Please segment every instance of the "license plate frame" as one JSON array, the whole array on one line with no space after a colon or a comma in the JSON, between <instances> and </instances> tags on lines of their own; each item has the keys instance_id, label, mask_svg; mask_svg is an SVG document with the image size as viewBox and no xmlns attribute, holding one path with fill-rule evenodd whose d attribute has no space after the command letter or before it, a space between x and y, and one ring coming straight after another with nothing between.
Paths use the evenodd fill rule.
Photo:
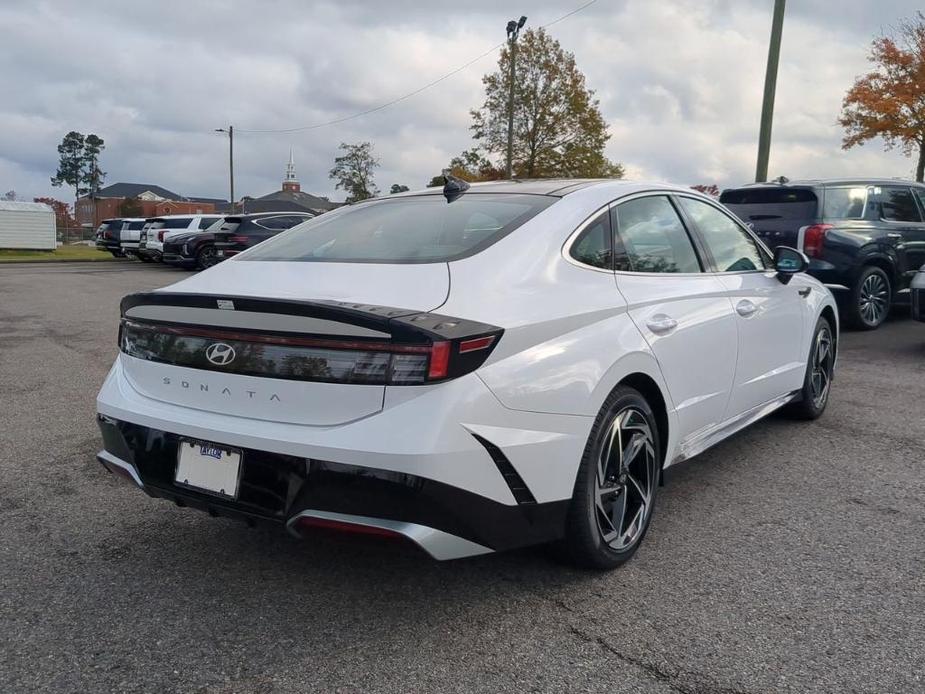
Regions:
<instances>
[{"instance_id":1,"label":"license plate frame","mask_svg":"<svg viewBox=\"0 0 925 694\"><path fill-rule=\"evenodd\" d=\"M174 482L177 486L228 500L236 500L239 492L244 459L244 454L241 449L198 439L179 438L174 475Z\"/></svg>"}]
</instances>

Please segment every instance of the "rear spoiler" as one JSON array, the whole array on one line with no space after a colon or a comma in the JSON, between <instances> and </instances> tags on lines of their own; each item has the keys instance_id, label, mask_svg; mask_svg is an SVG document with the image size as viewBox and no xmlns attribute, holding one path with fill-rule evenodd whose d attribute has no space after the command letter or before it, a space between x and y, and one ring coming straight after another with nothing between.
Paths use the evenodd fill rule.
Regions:
<instances>
[{"instance_id":1,"label":"rear spoiler","mask_svg":"<svg viewBox=\"0 0 925 694\"><path fill-rule=\"evenodd\" d=\"M396 342L420 342L422 338L432 341L446 341L471 338L504 332L496 326L439 314L385 306L326 300L300 300L259 298L231 295L217 295L192 293L148 292L128 295L123 298L120 305L121 315L124 319L132 308L143 306L168 306L245 311L307 317L346 323L374 330L389 332Z\"/></svg>"},{"instance_id":2,"label":"rear spoiler","mask_svg":"<svg viewBox=\"0 0 925 694\"><path fill-rule=\"evenodd\" d=\"M497 345L504 331L497 326L444 315L386 306L336 301L307 301L189 293L151 292L128 295L121 302L120 348L131 355L169 363L179 363L159 352L168 343L159 343L151 334L187 335L200 341L211 339L241 346L274 344L291 347L304 357L313 349L339 350L356 353L419 354L427 371L426 382L437 381L460 376L479 368ZM319 333L300 329L294 332L292 322L278 321L274 328L248 326L249 321L236 316L238 312L301 317L318 326ZM364 329L373 334L355 335L346 340L331 330L337 324ZM208 311L203 315L190 310L177 311L176 319L167 311L132 311L144 307L173 307ZM213 368L197 356L184 354L182 358L198 368ZM149 339L150 349L138 351L136 347ZM394 356L395 364L408 359ZM123 337L138 337L125 341Z\"/></svg>"}]
</instances>

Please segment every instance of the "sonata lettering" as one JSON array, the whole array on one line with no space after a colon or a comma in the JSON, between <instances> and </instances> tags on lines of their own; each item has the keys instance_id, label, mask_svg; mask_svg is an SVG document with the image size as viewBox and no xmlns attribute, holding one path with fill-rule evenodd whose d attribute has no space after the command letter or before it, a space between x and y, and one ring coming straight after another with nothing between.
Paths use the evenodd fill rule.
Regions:
<instances>
[{"instance_id":1,"label":"sonata lettering","mask_svg":"<svg viewBox=\"0 0 925 694\"><path fill-rule=\"evenodd\" d=\"M280 396L276 393L270 393L268 396L258 391L248 390L238 391L238 393L247 393L248 399L254 399L281 402ZM170 377L162 377L162 383L168 386L175 385L188 390L193 386L189 381L183 380L175 383ZM221 391L221 395L233 396L234 392L228 387L223 387ZM199 383L200 392L209 392L209 384L205 383Z\"/></svg>"}]
</instances>

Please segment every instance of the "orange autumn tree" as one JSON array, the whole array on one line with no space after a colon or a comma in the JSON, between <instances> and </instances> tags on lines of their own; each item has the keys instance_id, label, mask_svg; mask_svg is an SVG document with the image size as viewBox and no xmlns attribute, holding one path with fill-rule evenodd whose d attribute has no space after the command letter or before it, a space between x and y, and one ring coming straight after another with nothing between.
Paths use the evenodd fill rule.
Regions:
<instances>
[{"instance_id":1,"label":"orange autumn tree","mask_svg":"<svg viewBox=\"0 0 925 694\"><path fill-rule=\"evenodd\" d=\"M864 143L878 136L884 139L887 150L899 146L907 157L917 153L916 180L922 182L925 175L925 15L920 10L914 18L902 22L892 36L884 36L873 41L868 60L876 66L872 71L858 78L844 98L843 109L839 122L845 129L843 148L847 149Z\"/></svg>"}]
</instances>

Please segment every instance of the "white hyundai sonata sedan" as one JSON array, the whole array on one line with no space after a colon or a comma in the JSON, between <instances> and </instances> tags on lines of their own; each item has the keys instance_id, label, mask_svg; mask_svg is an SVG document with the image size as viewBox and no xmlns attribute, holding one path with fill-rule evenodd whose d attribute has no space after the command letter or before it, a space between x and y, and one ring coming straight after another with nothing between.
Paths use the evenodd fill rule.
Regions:
<instances>
[{"instance_id":1,"label":"white hyundai sonata sedan","mask_svg":"<svg viewBox=\"0 0 925 694\"><path fill-rule=\"evenodd\" d=\"M276 523L299 537L318 527L408 538L439 560L549 542L581 565L610 569L632 557L651 521L664 468L690 458L780 407L801 418L817 418L827 405L838 345L837 311L829 291L803 272L807 260L797 251L781 247L774 256L723 206L686 188L618 181L552 180L468 185L449 176L447 186L349 205L300 225L208 271L158 291L123 298L119 354L97 398L104 445L98 460L152 496L221 516Z\"/></svg>"}]
</instances>

